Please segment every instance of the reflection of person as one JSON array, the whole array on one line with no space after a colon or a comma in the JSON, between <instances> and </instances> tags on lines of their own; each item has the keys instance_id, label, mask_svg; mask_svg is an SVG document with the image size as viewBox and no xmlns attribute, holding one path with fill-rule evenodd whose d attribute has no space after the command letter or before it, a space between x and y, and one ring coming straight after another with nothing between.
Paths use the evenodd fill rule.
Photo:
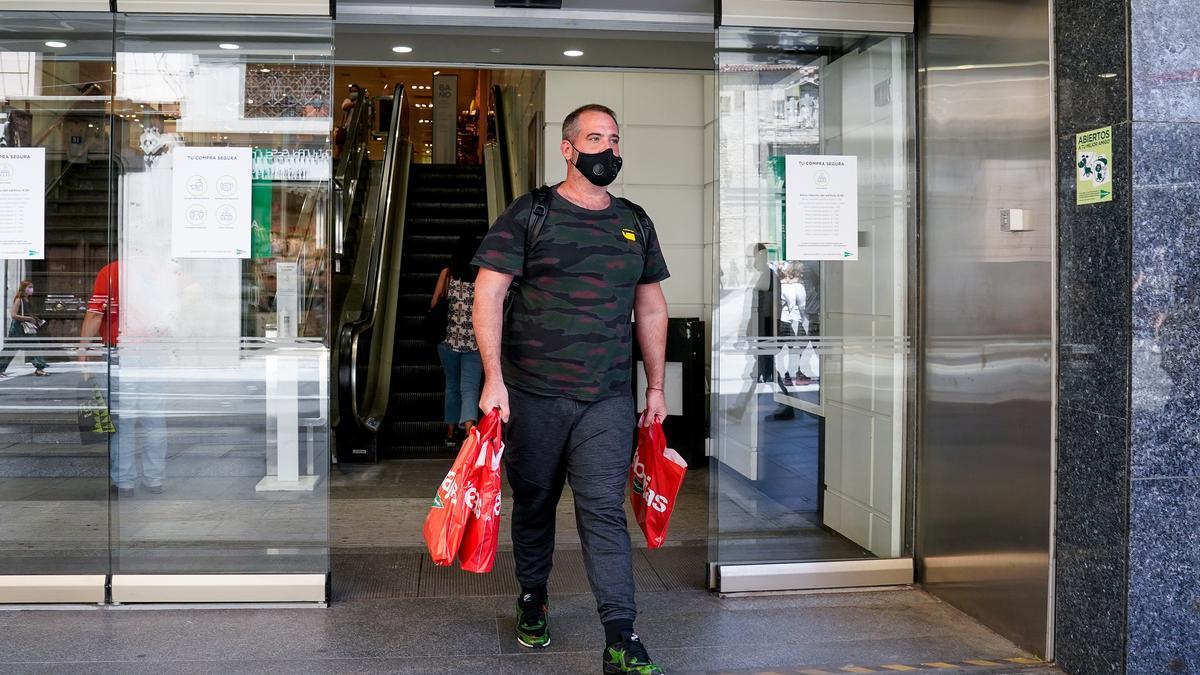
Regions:
<instances>
[{"instance_id":1,"label":"reflection of person","mask_svg":"<svg viewBox=\"0 0 1200 675\"><path fill-rule=\"evenodd\" d=\"M116 455L109 468L113 485L120 496L133 496L138 477L137 464L137 450L141 449L142 486L148 493L162 494L165 475L167 432L164 411L160 402L161 391L156 391L152 382L144 382L130 371L123 373L118 369L118 387L114 388L116 394L114 405L117 414ZM101 269L97 274L81 331L81 354L91 338L99 337L106 347L115 347L119 340L119 262L113 261Z\"/></svg>"},{"instance_id":2,"label":"reflection of person","mask_svg":"<svg viewBox=\"0 0 1200 675\"><path fill-rule=\"evenodd\" d=\"M362 98L362 93L360 88L357 84L349 83L347 97L341 102L341 109L343 112L341 122L338 127L334 130L334 137L335 155L339 156L347 137L347 124L353 109Z\"/></svg>"},{"instance_id":3,"label":"reflection of person","mask_svg":"<svg viewBox=\"0 0 1200 675\"><path fill-rule=\"evenodd\" d=\"M31 315L28 304L34 293L34 288L31 281L21 280L9 311L10 319L8 338L28 338L36 334L36 329L43 323L38 317ZM15 355L15 349L9 349L0 355L0 377L7 377L6 371ZM38 376L45 376L46 363L40 356L33 356L30 360L35 369L34 374ZM34 326L34 333L28 333L25 326Z\"/></svg>"},{"instance_id":4,"label":"reflection of person","mask_svg":"<svg viewBox=\"0 0 1200 675\"><path fill-rule=\"evenodd\" d=\"M448 304L446 337L437 347L445 378L445 395L444 420L447 426L447 446L455 445L455 432L461 425L469 433L478 418L478 406L482 376L482 366L472 323L472 308L474 296L475 269L470 263L479 242L475 237L464 235L458 241L449 266L441 271L430 306L445 298Z\"/></svg>"},{"instance_id":5,"label":"reflection of person","mask_svg":"<svg viewBox=\"0 0 1200 675\"><path fill-rule=\"evenodd\" d=\"M521 594L518 599L517 640L529 648L549 645L546 586L552 565L557 505L566 479L570 479L587 573L605 631L604 673L660 674L633 629L636 614L631 545L623 508L637 421L631 382L632 312L648 381L642 425L667 417L663 388L668 308L659 282L670 276L652 226L643 227L633 206L608 194L621 166L618 125L611 109L592 104L573 111L563 120L560 152L567 165L567 180L549 189L547 211L538 235L530 242L527 228L536 200L530 193L519 198L493 223L474 261L478 266L474 322L485 371L481 410L500 408L505 419L511 414L505 462L513 494L512 535ZM514 275L522 277L505 318L503 304Z\"/></svg>"}]
</instances>

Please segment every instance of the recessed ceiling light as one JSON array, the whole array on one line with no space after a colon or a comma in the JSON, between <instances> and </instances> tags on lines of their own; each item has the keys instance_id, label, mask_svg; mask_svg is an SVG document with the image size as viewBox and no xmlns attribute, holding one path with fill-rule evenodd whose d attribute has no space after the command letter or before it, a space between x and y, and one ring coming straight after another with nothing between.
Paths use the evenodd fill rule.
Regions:
<instances>
[{"instance_id":1,"label":"recessed ceiling light","mask_svg":"<svg viewBox=\"0 0 1200 675\"><path fill-rule=\"evenodd\" d=\"M567 50L563 52L564 55L570 57L576 57L583 56L584 52L580 50L573 49L571 50Z\"/></svg>"},{"instance_id":2,"label":"recessed ceiling light","mask_svg":"<svg viewBox=\"0 0 1200 675\"><path fill-rule=\"evenodd\" d=\"M266 68L260 68L259 71L261 73L270 73L272 69Z\"/></svg>"},{"instance_id":3,"label":"recessed ceiling light","mask_svg":"<svg viewBox=\"0 0 1200 675\"><path fill-rule=\"evenodd\" d=\"M440 75L440 70L435 70L433 73L434 76Z\"/></svg>"},{"instance_id":4,"label":"recessed ceiling light","mask_svg":"<svg viewBox=\"0 0 1200 675\"><path fill-rule=\"evenodd\" d=\"M60 41L48 41L44 43L46 47L57 48L65 48L67 45L67 43Z\"/></svg>"},{"instance_id":5,"label":"recessed ceiling light","mask_svg":"<svg viewBox=\"0 0 1200 675\"><path fill-rule=\"evenodd\" d=\"M1117 77L1117 73L1103 73L1098 76L1099 78L1108 79L1115 78Z\"/></svg>"},{"instance_id":6,"label":"recessed ceiling light","mask_svg":"<svg viewBox=\"0 0 1200 675\"><path fill-rule=\"evenodd\" d=\"M408 46L396 46L392 48L392 52L401 53L411 53L413 50L413 48Z\"/></svg>"},{"instance_id":7,"label":"recessed ceiling light","mask_svg":"<svg viewBox=\"0 0 1200 675\"><path fill-rule=\"evenodd\" d=\"M231 43L222 43L218 45L220 49L229 50L236 50L240 49L240 45L235 44Z\"/></svg>"},{"instance_id":8,"label":"recessed ceiling light","mask_svg":"<svg viewBox=\"0 0 1200 675\"><path fill-rule=\"evenodd\" d=\"M492 53L498 54L503 52L503 49L493 47L495 48L491 48L488 50Z\"/></svg>"}]
</instances>

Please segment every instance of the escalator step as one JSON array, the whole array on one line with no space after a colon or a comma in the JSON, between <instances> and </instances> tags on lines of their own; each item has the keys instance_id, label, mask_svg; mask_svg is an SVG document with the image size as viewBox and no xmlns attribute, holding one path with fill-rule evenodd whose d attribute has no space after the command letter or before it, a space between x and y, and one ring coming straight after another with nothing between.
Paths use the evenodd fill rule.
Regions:
<instances>
[{"instance_id":1,"label":"escalator step","mask_svg":"<svg viewBox=\"0 0 1200 675\"><path fill-rule=\"evenodd\" d=\"M439 273L450 262L450 256L444 253L410 253L402 257L401 269L405 272L415 273L420 272L431 272L435 274Z\"/></svg>"},{"instance_id":2,"label":"escalator step","mask_svg":"<svg viewBox=\"0 0 1200 675\"><path fill-rule=\"evenodd\" d=\"M451 234L415 234L406 236L404 242L404 252L409 253L438 253L451 250L456 240L456 236Z\"/></svg>"},{"instance_id":3,"label":"escalator step","mask_svg":"<svg viewBox=\"0 0 1200 675\"><path fill-rule=\"evenodd\" d=\"M401 270L400 279L400 289L402 294L409 294L407 293L430 295L434 289L441 270L434 272L410 272Z\"/></svg>"},{"instance_id":4,"label":"escalator step","mask_svg":"<svg viewBox=\"0 0 1200 675\"><path fill-rule=\"evenodd\" d=\"M381 447L381 456L386 459L407 458L418 458L422 459L441 458L452 459L456 454L459 448L450 448L440 445L398 445Z\"/></svg>"},{"instance_id":5,"label":"escalator step","mask_svg":"<svg viewBox=\"0 0 1200 675\"><path fill-rule=\"evenodd\" d=\"M418 187L410 190L407 196L410 203L434 202L472 202L479 197L479 190L473 187L463 187L456 185L428 185Z\"/></svg>"},{"instance_id":6,"label":"escalator step","mask_svg":"<svg viewBox=\"0 0 1200 675\"><path fill-rule=\"evenodd\" d=\"M482 202L450 201L428 201L414 202L410 201L406 207L407 213L417 215L430 215L435 217L439 215L456 215L460 217L474 217L486 219L487 211L486 203Z\"/></svg>"},{"instance_id":7,"label":"escalator step","mask_svg":"<svg viewBox=\"0 0 1200 675\"><path fill-rule=\"evenodd\" d=\"M469 227L478 227L485 230L489 225L486 218L474 217L455 217L448 215L433 214L418 216L409 214L406 219L406 237L419 234L428 235L438 235L442 229ZM430 232L414 232L412 228L429 228Z\"/></svg>"},{"instance_id":8,"label":"escalator step","mask_svg":"<svg viewBox=\"0 0 1200 675\"><path fill-rule=\"evenodd\" d=\"M392 367L394 387L407 392L422 393L429 393L442 392L444 388L444 376L440 365L429 365L407 366L401 365Z\"/></svg>"},{"instance_id":9,"label":"escalator step","mask_svg":"<svg viewBox=\"0 0 1200 675\"><path fill-rule=\"evenodd\" d=\"M444 392L428 393L397 394L392 397L384 425L397 421L420 421L441 420L444 412Z\"/></svg>"}]
</instances>

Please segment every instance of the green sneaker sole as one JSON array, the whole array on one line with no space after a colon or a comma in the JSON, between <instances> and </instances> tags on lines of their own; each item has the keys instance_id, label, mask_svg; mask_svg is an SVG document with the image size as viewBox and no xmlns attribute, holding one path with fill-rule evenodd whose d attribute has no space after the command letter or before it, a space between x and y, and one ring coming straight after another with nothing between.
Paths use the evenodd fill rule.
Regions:
<instances>
[{"instance_id":1,"label":"green sneaker sole","mask_svg":"<svg viewBox=\"0 0 1200 675\"><path fill-rule=\"evenodd\" d=\"M523 646L528 648L537 649L548 647L551 643L549 635L543 641L539 643L535 641L528 640L520 634L518 634L517 639L518 643Z\"/></svg>"}]
</instances>

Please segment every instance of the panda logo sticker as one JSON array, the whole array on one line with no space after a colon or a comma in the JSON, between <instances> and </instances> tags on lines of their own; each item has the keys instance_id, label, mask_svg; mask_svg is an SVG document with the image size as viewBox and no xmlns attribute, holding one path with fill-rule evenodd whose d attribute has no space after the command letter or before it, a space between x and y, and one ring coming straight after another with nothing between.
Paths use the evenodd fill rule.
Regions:
<instances>
[{"instance_id":1,"label":"panda logo sticker","mask_svg":"<svg viewBox=\"0 0 1200 675\"><path fill-rule=\"evenodd\" d=\"M1112 127L1107 127L1077 134L1076 168L1077 206L1112 201Z\"/></svg>"}]
</instances>

